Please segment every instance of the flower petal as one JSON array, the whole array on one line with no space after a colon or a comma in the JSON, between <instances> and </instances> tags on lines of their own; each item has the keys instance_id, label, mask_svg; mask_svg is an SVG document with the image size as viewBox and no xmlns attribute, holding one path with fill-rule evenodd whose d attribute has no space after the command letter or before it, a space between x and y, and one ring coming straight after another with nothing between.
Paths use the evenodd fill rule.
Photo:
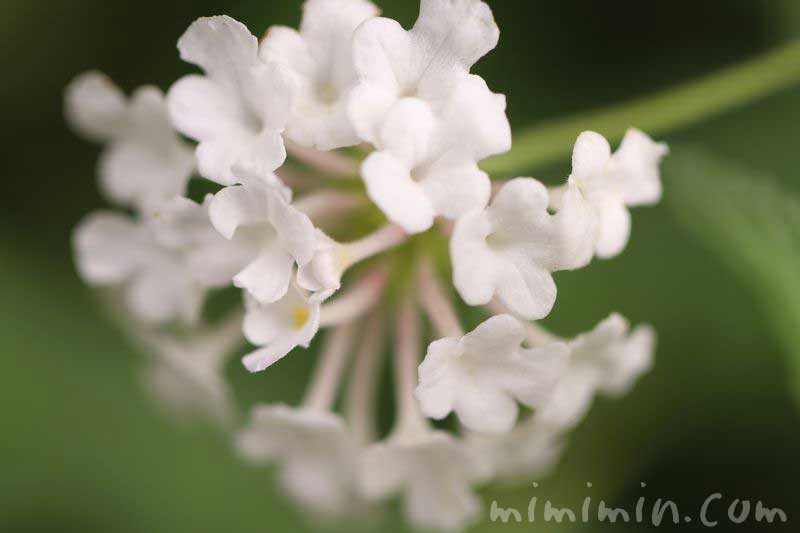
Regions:
<instances>
[{"instance_id":1,"label":"flower petal","mask_svg":"<svg viewBox=\"0 0 800 533\"><path fill-rule=\"evenodd\" d=\"M517 404L511 396L503 390L493 387L480 386L477 382L469 379L461 380L455 406L455 410L460 421L468 428L474 431L486 433L505 433L511 430L517 418L519 409Z\"/></svg>"},{"instance_id":2,"label":"flower petal","mask_svg":"<svg viewBox=\"0 0 800 533\"><path fill-rule=\"evenodd\" d=\"M224 137L224 132L230 130L237 129L235 118L239 110L236 104L236 99L230 91L226 91L224 87L210 78L198 75L189 75L180 79L170 88L167 98L170 116L177 129L191 138L206 140Z\"/></svg>"},{"instance_id":3,"label":"flower petal","mask_svg":"<svg viewBox=\"0 0 800 533\"><path fill-rule=\"evenodd\" d=\"M91 71L80 75L69 84L65 92L65 112L67 121L73 129L90 139L96 141L107 141L117 137L126 130L127 122L127 99L121 90L103 72Z\"/></svg>"},{"instance_id":4,"label":"flower petal","mask_svg":"<svg viewBox=\"0 0 800 533\"><path fill-rule=\"evenodd\" d=\"M411 37L396 21L384 18L376 18L364 22L353 35L353 53L354 65L361 83L351 93L348 106L348 114L359 136L365 141L377 144L379 137L379 129L387 113L406 88L411 84L413 74L411 68L413 49Z\"/></svg>"},{"instance_id":5,"label":"flower petal","mask_svg":"<svg viewBox=\"0 0 800 533\"><path fill-rule=\"evenodd\" d=\"M291 327L284 311L284 306L278 305L265 305L261 304L250 295L246 295L245 299L247 312L243 324L243 331L246 339L254 345L261 346L269 344L275 341L283 333Z\"/></svg>"},{"instance_id":6,"label":"flower petal","mask_svg":"<svg viewBox=\"0 0 800 533\"><path fill-rule=\"evenodd\" d=\"M597 256L603 259L607 259L612 258L620 254L625 248L629 240L631 231L631 216L627 207L623 203L607 202L595 207L597 208L599 216L599 230L598 239L596 245L596 252Z\"/></svg>"},{"instance_id":7,"label":"flower petal","mask_svg":"<svg viewBox=\"0 0 800 533\"><path fill-rule=\"evenodd\" d=\"M75 228L73 236L73 245L77 269L84 281L90 284L101 285L109 285L119 283L130 277L137 268L146 262L154 253L141 229L129 217L108 211L101 211L88 216Z\"/></svg>"},{"instance_id":8,"label":"flower petal","mask_svg":"<svg viewBox=\"0 0 800 533\"><path fill-rule=\"evenodd\" d=\"M551 273L523 258L515 261L513 257L506 263L502 273L498 278L497 294L501 301L512 311L519 316L527 320L538 320L547 316L554 306L557 294L557 289Z\"/></svg>"},{"instance_id":9,"label":"flower petal","mask_svg":"<svg viewBox=\"0 0 800 533\"><path fill-rule=\"evenodd\" d=\"M486 243L486 238L491 234L491 225L485 211L474 211L463 216L457 221L450 244L450 252L453 268L453 283L461 296L467 304L475 306L489 304L495 291L499 270L498 259Z\"/></svg>"},{"instance_id":10,"label":"flower petal","mask_svg":"<svg viewBox=\"0 0 800 533\"><path fill-rule=\"evenodd\" d=\"M269 207L267 198L268 192L264 189L252 186L233 186L224 188L215 195L209 210L210 219L215 228L227 239L232 239L240 226L248 226L267 221Z\"/></svg>"},{"instance_id":11,"label":"flower petal","mask_svg":"<svg viewBox=\"0 0 800 533\"><path fill-rule=\"evenodd\" d=\"M426 170L426 177L420 183L426 195L434 207L435 212L439 215L451 219L456 219L473 210L485 208L491 195L491 182L488 174L480 170L478 165L470 161L453 161L446 158L438 160Z\"/></svg>"},{"instance_id":12,"label":"flower petal","mask_svg":"<svg viewBox=\"0 0 800 533\"><path fill-rule=\"evenodd\" d=\"M387 115L380 132L380 141L379 148L388 152L413 167L417 163L421 163L426 160L430 149L431 140L436 124L436 119L429 105L424 101L417 98L402 98L395 104Z\"/></svg>"},{"instance_id":13,"label":"flower petal","mask_svg":"<svg viewBox=\"0 0 800 533\"><path fill-rule=\"evenodd\" d=\"M430 344L425 359L419 367L419 384L415 391L415 395L425 416L439 420L445 418L453 410L457 393L458 379L454 372L455 359L461 352L458 339L441 339Z\"/></svg>"},{"instance_id":14,"label":"flower petal","mask_svg":"<svg viewBox=\"0 0 800 533\"><path fill-rule=\"evenodd\" d=\"M277 192L271 191L268 197L269 219L278 236L282 248L292 255L299 265L307 264L313 257L316 244L316 231L309 217L291 205Z\"/></svg>"},{"instance_id":15,"label":"flower petal","mask_svg":"<svg viewBox=\"0 0 800 533\"><path fill-rule=\"evenodd\" d=\"M659 166L662 159L668 154L669 150L666 144L654 142L649 136L636 129L630 129L626 134L619 148L613 156L617 168L620 172L620 179L625 203L629 206L652 205L660 201L662 194L662 187Z\"/></svg>"},{"instance_id":16,"label":"flower petal","mask_svg":"<svg viewBox=\"0 0 800 533\"><path fill-rule=\"evenodd\" d=\"M582 179L590 178L594 175L603 170L610 160L611 154L611 149L609 143L602 135L591 131L587 131L580 134L574 147L572 164L573 168L573 175Z\"/></svg>"},{"instance_id":17,"label":"flower petal","mask_svg":"<svg viewBox=\"0 0 800 533\"><path fill-rule=\"evenodd\" d=\"M636 380L643 374L650 370L653 366L656 337L655 330L650 326L638 326L630 335L621 346L617 347L615 351L617 352L616 363L604 380L601 384L601 390L608 395L618 397L628 392Z\"/></svg>"},{"instance_id":18,"label":"flower petal","mask_svg":"<svg viewBox=\"0 0 800 533\"><path fill-rule=\"evenodd\" d=\"M369 156L362 166L362 175L365 181L369 197L384 213L391 220L410 233L419 233L425 231L431 227L434 220L435 212L431 203L424 191L411 177L408 166L390 154L381 152L376 152Z\"/></svg>"},{"instance_id":19,"label":"flower petal","mask_svg":"<svg viewBox=\"0 0 800 533\"><path fill-rule=\"evenodd\" d=\"M204 292L201 287L193 283L190 277L176 264L159 264L150 267L137 274L128 286L126 292L126 301L136 316L143 321L157 324L179 319L186 324L194 324L199 317L204 299Z\"/></svg>"},{"instance_id":20,"label":"flower petal","mask_svg":"<svg viewBox=\"0 0 800 533\"><path fill-rule=\"evenodd\" d=\"M480 0L421 0L419 17L411 33L422 42L425 47L430 63L437 64L456 63L465 70L469 70L477 61L497 46L500 33L489 6Z\"/></svg>"},{"instance_id":21,"label":"flower petal","mask_svg":"<svg viewBox=\"0 0 800 533\"><path fill-rule=\"evenodd\" d=\"M257 258L232 279L235 286L246 290L261 303L271 303L280 300L286 293L289 287L294 261L293 257L280 246L274 245L262 248Z\"/></svg>"},{"instance_id":22,"label":"flower petal","mask_svg":"<svg viewBox=\"0 0 800 533\"><path fill-rule=\"evenodd\" d=\"M474 330L463 337L462 344L464 353L472 354L489 363L497 362L503 360L508 360L508 355L515 351L519 348L526 337L525 329L519 320L510 315L505 314L492 317L481 324Z\"/></svg>"},{"instance_id":23,"label":"flower petal","mask_svg":"<svg viewBox=\"0 0 800 533\"><path fill-rule=\"evenodd\" d=\"M202 17L194 22L178 41L178 47L182 60L199 66L212 78L228 81L240 79L242 72L250 68L258 52L258 41L243 24L227 16Z\"/></svg>"},{"instance_id":24,"label":"flower petal","mask_svg":"<svg viewBox=\"0 0 800 533\"><path fill-rule=\"evenodd\" d=\"M262 372L283 358L297 346L289 341L283 341L277 342L266 347L255 351L243 357L242 362L246 369L252 373Z\"/></svg>"},{"instance_id":25,"label":"flower petal","mask_svg":"<svg viewBox=\"0 0 800 533\"><path fill-rule=\"evenodd\" d=\"M236 180L241 182L240 178L249 176L268 177L285 162L287 155L283 139L279 131L266 129L245 144L235 154L231 171Z\"/></svg>"},{"instance_id":26,"label":"flower petal","mask_svg":"<svg viewBox=\"0 0 800 533\"><path fill-rule=\"evenodd\" d=\"M476 161L509 151L512 144L511 128L506 115L506 96L492 93L483 79L475 75L468 75L455 85L441 112L442 120L446 125L449 137L456 141L454 149Z\"/></svg>"}]
</instances>

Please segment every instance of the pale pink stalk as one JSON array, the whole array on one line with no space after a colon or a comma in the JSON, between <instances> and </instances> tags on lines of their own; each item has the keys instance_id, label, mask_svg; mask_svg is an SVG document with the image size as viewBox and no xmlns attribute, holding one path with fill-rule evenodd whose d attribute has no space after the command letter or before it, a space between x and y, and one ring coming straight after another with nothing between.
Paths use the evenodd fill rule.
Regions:
<instances>
[{"instance_id":1,"label":"pale pink stalk","mask_svg":"<svg viewBox=\"0 0 800 533\"><path fill-rule=\"evenodd\" d=\"M343 270L344 270L360 262L385 252L401 244L407 240L409 236L403 229L398 226L390 224L359 240L344 244L342 244Z\"/></svg>"},{"instance_id":2,"label":"pale pink stalk","mask_svg":"<svg viewBox=\"0 0 800 533\"><path fill-rule=\"evenodd\" d=\"M356 160L333 151L322 151L310 148L300 146L291 142L286 142L287 151L290 156L305 164L312 169L323 174L327 177L342 179L355 179L359 173L359 165Z\"/></svg>"},{"instance_id":3,"label":"pale pink stalk","mask_svg":"<svg viewBox=\"0 0 800 533\"><path fill-rule=\"evenodd\" d=\"M430 428L428 421L421 413L415 394L415 390L418 383L418 367L421 361L421 344L420 325L418 315L413 299L407 297L402 303L398 311L396 335L395 362L394 374L395 378L396 408L395 435L411 435L426 431Z\"/></svg>"},{"instance_id":4,"label":"pale pink stalk","mask_svg":"<svg viewBox=\"0 0 800 533\"><path fill-rule=\"evenodd\" d=\"M361 324L363 333L354 364L350 377L345 409L349 426L359 442L366 444L375 440L377 433L375 425L376 419L376 399L384 348L385 320L382 313L377 311L367 321Z\"/></svg>"},{"instance_id":5,"label":"pale pink stalk","mask_svg":"<svg viewBox=\"0 0 800 533\"><path fill-rule=\"evenodd\" d=\"M312 178L301 173L290 170L283 167L275 171L275 173L284 185L293 190L301 190L312 189L319 186L319 181Z\"/></svg>"},{"instance_id":6,"label":"pale pink stalk","mask_svg":"<svg viewBox=\"0 0 800 533\"><path fill-rule=\"evenodd\" d=\"M328 327L351 322L364 315L377 304L387 281L387 272L382 268L377 268L356 282L348 291L322 306L321 311L320 328Z\"/></svg>"},{"instance_id":7,"label":"pale pink stalk","mask_svg":"<svg viewBox=\"0 0 800 533\"><path fill-rule=\"evenodd\" d=\"M341 380L350 355L356 329L354 324L346 324L333 329L327 336L316 368L303 402L304 408L323 411L331 410L334 405Z\"/></svg>"},{"instance_id":8,"label":"pale pink stalk","mask_svg":"<svg viewBox=\"0 0 800 533\"><path fill-rule=\"evenodd\" d=\"M320 219L324 219L345 214L364 203L364 198L358 196L354 194L335 190L319 190L300 197L294 203L295 207L316 222Z\"/></svg>"},{"instance_id":9,"label":"pale pink stalk","mask_svg":"<svg viewBox=\"0 0 800 533\"><path fill-rule=\"evenodd\" d=\"M420 263L418 273L418 297L439 337L462 337L464 333L452 302L434 271L433 267L429 260L425 259Z\"/></svg>"},{"instance_id":10,"label":"pale pink stalk","mask_svg":"<svg viewBox=\"0 0 800 533\"><path fill-rule=\"evenodd\" d=\"M556 342L565 342L565 339L559 337L553 334L535 322L522 321L526 328L528 344L532 347L539 347ZM503 314L513 314L500 302L494 298L486 307L489 312L496 315Z\"/></svg>"}]
</instances>

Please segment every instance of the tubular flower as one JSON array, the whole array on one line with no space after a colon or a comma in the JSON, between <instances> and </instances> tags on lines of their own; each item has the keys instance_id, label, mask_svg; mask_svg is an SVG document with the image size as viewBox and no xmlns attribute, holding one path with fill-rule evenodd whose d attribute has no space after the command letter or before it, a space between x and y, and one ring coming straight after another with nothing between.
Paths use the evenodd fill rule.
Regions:
<instances>
[{"instance_id":1,"label":"tubular flower","mask_svg":"<svg viewBox=\"0 0 800 533\"><path fill-rule=\"evenodd\" d=\"M104 288L110 317L150 355L145 373L146 386L170 411L184 417L210 419L231 437L240 456L249 463L276 465L281 487L299 504L320 515L363 514L397 496L412 526L456 531L471 524L481 513L477 488L494 480L545 474L568 444L568 433L587 414L595 395L622 396L652 365L656 333L648 326L633 328L615 313L589 332L570 339L556 336L532 321L547 317L557 300L555 272L586 267L594 256L610 257L624 250L630 230L630 207L655 203L661 196L659 165L668 148L631 129L615 154L599 134L584 132L575 146L572 174L562 186L549 188L531 177L495 183L479 166L484 159L512 149L505 99L469 70L498 43L499 33L489 6L479 0L422 0L418 21L408 32L366 0L307 0L300 30L273 26L260 44L244 25L226 16L198 19L177 42L181 57L204 72L178 79L165 98L153 88L139 89L130 99L98 73L82 75L67 88L65 112L78 133L107 145L100 162L101 185L110 200L127 211L103 210L90 215L75 228L73 243L77 271L88 285ZM302 352L316 362L301 403L256 405L246 417L233 401L227 359L241 353L242 379L260 379L245 372L286 373L288 360ZM457 296L486 315L467 325L459 318ZM198 202L190 178L212 191ZM213 320L227 304L228 319ZM380 387L393 386L392 402ZM387 426L378 415L394 412ZM176 131L197 142L194 149ZM393 379L381 379L388 365Z\"/></svg>"}]
</instances>

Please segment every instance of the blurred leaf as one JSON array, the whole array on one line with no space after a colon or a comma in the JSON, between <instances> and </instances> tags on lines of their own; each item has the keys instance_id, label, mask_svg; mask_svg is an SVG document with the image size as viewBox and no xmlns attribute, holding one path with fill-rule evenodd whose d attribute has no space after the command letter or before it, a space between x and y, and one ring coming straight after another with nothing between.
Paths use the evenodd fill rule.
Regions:
<instances>
[{"instance_id":1,"label":"blurred leaf","mask_svg":"<svg viewBox=\"0 0 800 533\"><path fill-rule=\"evenodd\" d=\"M613 142L620 140L630 127L637 127L653 135L660 135L698 123L706 119L743 106L797 84L800 80L800 41L792 41L766 53L697 79L664 89L658 92L615 105L544 123L522 131L515 136L514 148L509 152L488 160L481 166L489 173L507 176L552 163L568 156L580 131L595 130L606 136Z\"/></svg>"},{"instance_id":2,"label":"blurred leaf","mask_svg":"<svg viewBox=\"0 0 800 533\"><path fill-rule=\"evenodd\" d=\"M790 356L794 374L792 387L800 402L800 198L784 189L771 177L694 148L677 148L667 164L667 177L670 193L670 204L680 223L710 249L719 259L732 269L753 293L770 325Z\"/></svg>"}]
</instances>

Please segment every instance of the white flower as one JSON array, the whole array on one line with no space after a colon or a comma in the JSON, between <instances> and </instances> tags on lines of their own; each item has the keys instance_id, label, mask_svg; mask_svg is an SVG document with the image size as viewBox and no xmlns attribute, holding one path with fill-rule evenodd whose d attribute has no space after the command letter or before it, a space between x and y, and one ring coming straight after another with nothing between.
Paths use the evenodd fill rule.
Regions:
<instances>
[{"instance_id":1,"label":"white flower","mask_svg":"<svg viewBox=\"0 0 800 533\"><path fill-rule=\"evenodd\" d=\"M194 158L191 148L180 138L171 125L163 94L157 87L141 87L128 99L110 79L98 72L87 72L77 77L68 87L65 94L65 113L71 126L87 138L107 145L101 157L98 169L101 189L110 200L118 204L146 210L161 202L185 193L187 185L194 168Z\"/></svg>"},{"instance_id":2,"label":"white flower","mask_svg":"<svg viewBox=\"0 0 800 533\"><path fill-rule=\"evenodd\" d=\"M362 166L362 173L370 197L390 219L412 234L430 229L436 215L454 219L472 210L485 208L492 191L488 175L479 169L477 162L484 158L511 149L511 134L505 111L505 97L491 93L483 80L476 76L465 76L447 99L437 116L426 101L416 98L401 98L389 111L375 141L378 150L369 156Z\"/></svg>"},{"instance_id":3,"label":"white flower","mask_svg":"<svg viewBox=\"0 0 800 533\"><path fill-rule=\"evenodd\" d=\"M573 172L569 179L569 187L578 189L595 212L599 220L596 247L597 256L603 258L613 257L621 253L629 240L631 228L631 218L628 207L656 204L661 198L661 187L659 165L661 160L668 152L667 145L654 142L639 130L629 130L618 151L612 156L610 146L605 138L595 132L585 132L580 135L574 147L573 160Z\"/></svg>"},{"instance_id":4,"label":"white flower","mask_svg":"<svg viewBox=\"0 0 800 533\"><path fill-rule=\"evenodd\" d=\"M201 206L181 197L162 205L148 218L138 221L126 215L108 211L102 211L89 216L75 229L74 246L78 271L87 283L97 286L124 286L127 305L139 319L147 322L160 323L177 320L192 324L198 319L207 288L224 287L230 283L230 273L240 251L218 235L210 223L207 215L208 201Z\"/></svg>"},{"instance_id":5,"label":"white flower","mask_svg":"<svg viewBox=\"0 0 800 533\"><path fill-rule=\"evenodd\" d=\"M284 296L289 286L294 264L303 265L309 262L313 255L316 239L315 229L309 218L289 204L287 190L279 186L274 186L264 181L252 179L241 185L224 188L216 194L210 208L211 222L224 237L251 251L251 255L240 263L240 271L233 278L234 286L247 290L254 298L263 303L275 302Z\"/></svg>"},{"instance_id":6,"label":"white flower","mask_svg":"<svg viewBox=\"0 0 800 533\"><path fill-rule=\"evenodd\" d=\"M563 453L565 446L565 439L562 433L533 417L521 422L510 432L503 434L485 434L471 432L467 436L467 444L474 449L474 453L485 458L491 463L493 478L508 481L518 481L535 478L550 473Z\"/></svg>"},{"instance_id":7,"label":"white flower","mask_svg":"<svg viewBox=\"0 0 800 533\"><path fill-rule=\"evenodd\" d=\"M380 137L380 130L389 112L398 101L405 97L416 97L433 104L440 104L468 75L470 68L498 44L499 32L489 6L478 0L421 0L419 19L410 31L404 30L395 20L378 18L367 21L355 32L353 51L359 83L350 96L349 115L362 139L377 145Z\"/></svg>"},{"instance_id":8,"label":"white flower","mask_svg":"<svg viewBox=\"0 0 800 533\"><path fill-rule=\"evenodd\" d=\"M573 269L586 265L593 252L594 216L575 191L567 190L562 201L562 207L556 215L550 215L547 210L549 200L546 188L535 179L519 178L509 182L503 187L487 210L470 212L457 222L451 242L451 252L455 285L464 300L471 305L486 305L495 294L514 313L527 319L544 318L551 310L556 298L556 288L551 272Z\"/></svg>"},{"instance_id":9,"label":"white flower","mask_svg":"<svg viewBox=\"0 0 800 533\"><path fill-rule=\"evenodd\" d=\"M247 296L245 300L247 312L244 324L244 333L249 342L261 348L243 358L243 363L250 372L261 372L285 356L298 346L308 348L320 327L320 303L307 298L298 287L291 287L279 301L266 304L257 302L254 298Z\"/></svg>"},{"instance_id":10,"label":"white flower","mask_svg":"<svg viewBox=\"0 0 800 533\"><path fill-rule=\"evenodd\" d=\"M323 150L329 150L358 144L359 140L347 115L347 106L350 93L357 81L353 63L352 45L353 33L362 22L378 14L378 9L370 2L363 0L307 0L303 7L303 19L299 32L291 28L280 26L270 28L262 44L261 57L267 61L279 61L286 67L293 89L293 102L285 136L298 144Z\"/></svg>"},{"instance_id":11,"label":"white flower","mask_svg":"<svg viewBox=\"0 0 800 533\"><path fill-rule=\"evenodd\" d=\"M616 396L625 393L641 375L652 367L655 344L655 333L650 326L640 326L629 333L629 325L623 317L613 313L590 332L577 336L570 344L569 362L550 399L536 414L537 419L552 426L570 428L576 425L587 412L597 391Z\"/></svg>"},{"instance_id":12,"label":"white flower","mask_svg":"<svg viewBox=\"0 0 800 533\"><path fill-rule=\"evenodd\" d=\"M439 431L427 431L416 434L403 434L371 446L362 454L360 462L360 485L365 497L374 500L384 499L399 493L403 493L405 513L410 523L417 527L457 531L476 519L480 511L481 504L471 486L486 479L488 465L469 448L449 434Z\"/></svg>"},{"instance_id":13,"label":"white flower","mask_svg":"<svg viewBox=\"0 0 800 533\"><path fill-rule=\"evenodd\" d=\"M250 425L240 432L237 442L240 453L255 463L279 463L280 478L284 487L293 498L317 511L330 514L338 513L351 506L356 495L356 465L358 449L349 431L340 417L330 412L301 408L293 408L283 405L264 405L254 408Z\"/></svg>"},{"instance_id":14,"label":"white flower","mask_svg":"<svg viewBox=\"0 0 800 533\"><path fill-rule=\"evenodd\" d=\"M267 177L285 162L286 152L281 134L287 123L291 106L291 90L282 67L276 62L265 63L260 57L258 41L244 25L226 16L199 19L193 23L178 42L181 58L202 68L206 75L189 75L179 80L169 91L168 100L171 117L178 130L199 142L196 154L199 171L202 176L225 185L238 183L237 175Z\"/></svg>"},{"instance_id":15,"label":"white flower","mask_svg":"<svg viewBox=\"0 0 800 533\"><path fill-rule=\"evenodd\" d=\"M454 411L464 426L476 432L501 433L510 431L515 424L519 410L517 401L533 409L546 402L565 366L568 352L566 344L554 343L542 348L528 349L521 348L526 336L525 327L511 315L500 315L491 318L463 337L437 340L430 345L425 359L419 368L419 384L416 395L423 413L430 418L442 419Z\"/></svg>"}]
</instances>

